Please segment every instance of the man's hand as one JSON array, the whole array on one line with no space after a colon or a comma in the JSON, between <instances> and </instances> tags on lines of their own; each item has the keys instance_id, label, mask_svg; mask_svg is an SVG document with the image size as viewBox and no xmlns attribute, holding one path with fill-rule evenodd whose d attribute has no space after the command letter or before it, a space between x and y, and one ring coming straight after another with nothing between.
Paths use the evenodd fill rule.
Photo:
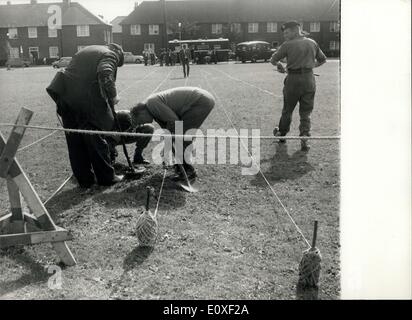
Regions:
<instances>
[{"instance_id":1,"label":"man's hand","mask_svg":"<svg viewBox=\"0 0 412 320\"><path fill-rule=\"evenodd\" d=\"M120 100L119 96L117 96L112 99L113 105L117 105L118 104Z\"/></svg>"},{"instance_id":2,"label":"man's hand","mask_svg":"<svg viewBox=\"0 0 412 320\"><path fill-rule=\"evenodd\" d=\"M278 62L276 66L277 66L277 71L281 73L286 73L286 71L283 65L279 62Z\"/></svg>"}]
</instances>

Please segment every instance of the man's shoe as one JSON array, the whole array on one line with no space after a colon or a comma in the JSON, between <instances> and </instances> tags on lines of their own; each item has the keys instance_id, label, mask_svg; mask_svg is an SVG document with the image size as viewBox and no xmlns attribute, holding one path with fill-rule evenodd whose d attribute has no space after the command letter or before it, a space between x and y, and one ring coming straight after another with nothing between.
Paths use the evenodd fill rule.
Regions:
<instances>
[{"instance_id":1,"label":"man's shoe","mask_svg":"<svg viewBox=\"0 0 412 320\"><path fill-rule=\"evenodd\" d=\"M308 152L310 150L310 146L307 139L302 139L301 142L301 151L306 152Z\"/></svg>"},{"instance_id":2,"label":"man's shoe","mask_svg":"<svg viewBox=\"0 0 412 320\"><path fill-rule=\"evenodd\" d=\"M104 186L111 186L124 180L124 175L114 175L113 179L112 180L112 181L105 183L99 183L99 185Z\"/></svg>"},{"instance_id":3,"label":"man's shoe","mask_svg":"<svg viewBox=\"0 0 412 320\"><path fill-rule=\"evenodd\" d=\"M273 131L273 135L276 137L280 137L285 135L281 134L281 132L280 132L278 127L275 127ZM279 139L279 141L277 142L282 143L286 143L286 139Z\"/></svg>"},{"instance_id":4,"label":"man's shoe","mask_svg":"<svg viewBox=\"0 0 412 320\"><path fill-rule=\"evenodd\" d=\"M182 171L180 166L176 165L175 166L175 174L170 178L174 181L186 181L186 177L187 175L187 178L189 181L194 180L197 176L195 169L191 166L190 167L186 167L185 170L186 174L183 172Z\"/></svg>"},{"instance_id":5,"label":"man's shoe","mask_svg":"<svg viewBox=\"0 0 412 320\"><path fill-rule=\"evenodd\" d=\"M149 165L150 163L151 162L145 159L141 156L139 157L134 157L133 164L136 165Z\"/></svg>"}]
</instances>

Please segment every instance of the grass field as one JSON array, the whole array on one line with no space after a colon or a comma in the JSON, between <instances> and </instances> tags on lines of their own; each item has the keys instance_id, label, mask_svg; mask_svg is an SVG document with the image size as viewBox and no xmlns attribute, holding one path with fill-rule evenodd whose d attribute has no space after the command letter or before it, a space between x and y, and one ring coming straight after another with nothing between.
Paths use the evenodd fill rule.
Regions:
<instances>
[{"instance_id":1,"label":"grass field","mask_svg":"<svg viewBox=\"0 0 412 320\"><path fill-rule=\"evenodd\" d=\"M162 179L162 167L152 165L141 180L124 182L106 189L94 188L90 193L81 192L72 181L46 206L58 225L71 230L75 238L69 244L78 262L75 267L64 268L62 275L63 284L60 290L50 290L47 284L50 276L45 268L59 260L49 244L0 251L0 298L43 299L294 299L299 263L306 245L261 176L242 176L238 165L203 165L197 167L201 192L194 194L182 193L167 182L161 199L158 216L160 229L159 241L153 251L139 247L134 231L136 220L144 206L146 185L158 190ZM261 140L261 167L268 180L307 238L311 238L314 219L319 220L318 246L323 256L319 295L321 299L338 299L340 290L339 251L339 198L340 186L339 141L314 141L309 154L301 153L299 141L289 141L285 147L279 147L275 141ZM202 87L215 95L218 103L202 128L232 128L231 121L237 129L261 129L261 135L270 135L281 114L283 77L269 63L231 64L192 66L190 78L184 80L180 67L146 67L139 65L127 65L119 69L117 85L122 99L118 109L128 108L154 91L185 85ZM20 108L25 106L35 112L30 124L56 126L55 106L44 90L56 72L51 68L27 68L8 71L0 68L0 122L14 122ZM60 132L40 143L19 153L17 157L43 201L71 174L64 135ZM312 135L340 135L339 61L332 60L318 70L316 104L312 119ZM27 130L21 146L27 145L50 132ZM6 185L0 180L0 211L9 211ZM291 134L298 135L298 113L296 109ZM8 136L9 129L1 128L3 135ZM149 158L154 142L146 151Z\"/></svg>"}]
</instances>

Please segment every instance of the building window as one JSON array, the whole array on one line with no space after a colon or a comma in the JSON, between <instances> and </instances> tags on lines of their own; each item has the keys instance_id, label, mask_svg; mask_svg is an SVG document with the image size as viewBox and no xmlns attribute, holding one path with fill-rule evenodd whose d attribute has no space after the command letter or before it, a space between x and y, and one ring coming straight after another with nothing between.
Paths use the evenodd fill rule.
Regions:
<instances>
[{"instance_id":1,"label":"building window","mask_svg":"<svg viewBox=\"0 0 412 320\"><path fill-rule=\"evenodd\" d=\"M159 35L159 25L155 24L156 25L149 25L149 35Z\"/></svg>"},{"instance_id":2,"label":"building window","mask_svg":"<svg viewBox=\"0 0 412 320\"><path fill-rule=\"evenodd\" d=\"M136 25L131 25L130 27L130 31L131 35L141 35L141 28L140 24Z\"/></svg>"},{"instance_id":3,"label":"building window","mask_svg":"<svg viewBox=\"0 0 412 320\"><path fill-rule=\"evenodd\" d=\"M155 44L153 43L144 43L144 50L147 51L154 52L155 50Z\"/></svg>"},{"instance_id":4,"label":"building window","mask_svg":"<svg viewBox=\"0 0 412 320\"><path fill-rule=\"evenodd\" d=\"M329 45L330 50L339 50L340 46L339 42L337 41L330 41L330 47Z\"/></svg>"},{"instance_id":5,"label":"building window","mask_svg":"<svg viewBox=\"0 0 412 320\"><path fill-rule=\"evenodd\" d=\"M222 32L222 24L212 24L212 28L211 33L214 34L221 34Z\"/></svg>"},{"instance_id":6,"label":"building window","mask_svg":"<svg viewBox=\"0 0 412 320\"><path fill-rule=\"evenodd\" d=\"M339 22L335 21L331 22L330 23L330 32L339 32L340 30Z\"/></svg>"},{"instance_id":7,"label":"building window","mask_svg":"<svg viewBox=\"0 0 412 320\"><path fill-rule=\"evenodd\" d=\"M320 32L320 22L311 22L310 25L310 32Z\"/></svg>"},{"instance_id":8,"label":"building window","mask_svg":"<svg viewBox=\"0 0 412 320\"><path fill-rule=\"evenodd\" d=\"M17 39L18 37L18 32L17 28L9 28L8 31L8 35L9 39Z\"/></svg>"},{"instance_id":9,"label":"building window","mask_svg":"<svg viewBox=\"0 0 412 320\"><path fill-rule=\"evenodd\" d=\"M77 28L77 37L86 37L90 36L90 34L89 25L78 25Z\"/></svg>"},{"instance_id":10,"label":"building window","mask_svg":"<svg viewBox=\"0 0 412 320\"><path fill-rule=\"evenodd\" d=\"M53 47L49 47L49 57L52 58L58 58L59 56L59 48L54 46Z\"/></svg>"},{"instance_id":11,"label":"building window","mask_svg":"<svg viewBox=\"0 0 412 320\"><path fill-rule=\"evenodd\" d=\"M248 32L251 33L256 33L258 32L258 28L259 24L257 23L248 23Z\"/></svg>"},{"instance_id":12,"label":"building window","mask_svg":"<svg viewBox=\"0 0 412 320\"><path fill-rule=\"evenodd\" d=\"M19 58L19 48L17 47L13 47L9 49L10 58Z\"/></svg>"},{"instance_id":13,"label":"building window","mask_svg":"<svg viewBox=\"0 0 412 320\"><path fill-rule=\"evenodd\" d=\"M238 33L242 32L241 31L241 24L239 23L232 23L231 26L231 32Z\"/></svg>"},{"instance_id":14,"label":"building window","mask_svg":"<svg viewBox=\"0 0 412 320\"><path fill-rule=\"evenodd\" d=\"M81 45L79 46L77 46L77 51L81 51L83 49L87 47L88 46Z\"/></svg>"},{"instance_id":15,"label":"building window","mask_svg":"<svg viewBox=\"0 0 412 320\"><path fill-rule=\"evenodd\" d=\"M37 27L28 27L28 37L31 38L37 38Z\"/></svg>"},{"instance_id":16,"label":"building window","mask_svg":"<svg viewBox=\"0 0 412 320\"><path fill-rule=\"evenodd\" d=\"M276 33L277 31L277 23L275 22L268 22L267 25L267 32L270 33Z\"/></svg>"},{"instance_id":17,"label":"building window","mask_svg":"<svg viewBox=\"0 0 412 320\"><path fill-rule=\"evenodd\" d=\"M51 38L55 38L57 37L57 33L58 33L57 29L50 29L49 27L48 32L48 37Z\"/></svg>"}]
</instances>

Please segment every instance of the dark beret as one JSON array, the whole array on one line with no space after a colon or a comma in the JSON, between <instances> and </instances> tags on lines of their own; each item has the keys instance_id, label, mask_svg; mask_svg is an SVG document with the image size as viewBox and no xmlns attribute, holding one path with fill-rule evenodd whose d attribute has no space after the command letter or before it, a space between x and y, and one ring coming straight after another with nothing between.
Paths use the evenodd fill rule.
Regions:
<instances>
[{"instance_id":1,"label":"dark beret","mask_svg":"<svg viewBox=\"0 0 412 320\"><path fill-rule=\"evenodd\" d=\"M298 26L300 26L300 23L296 21L289 21L285 23L281 26L281 30L284 31L284 30Z\"/></svg>"}]
</instances>

